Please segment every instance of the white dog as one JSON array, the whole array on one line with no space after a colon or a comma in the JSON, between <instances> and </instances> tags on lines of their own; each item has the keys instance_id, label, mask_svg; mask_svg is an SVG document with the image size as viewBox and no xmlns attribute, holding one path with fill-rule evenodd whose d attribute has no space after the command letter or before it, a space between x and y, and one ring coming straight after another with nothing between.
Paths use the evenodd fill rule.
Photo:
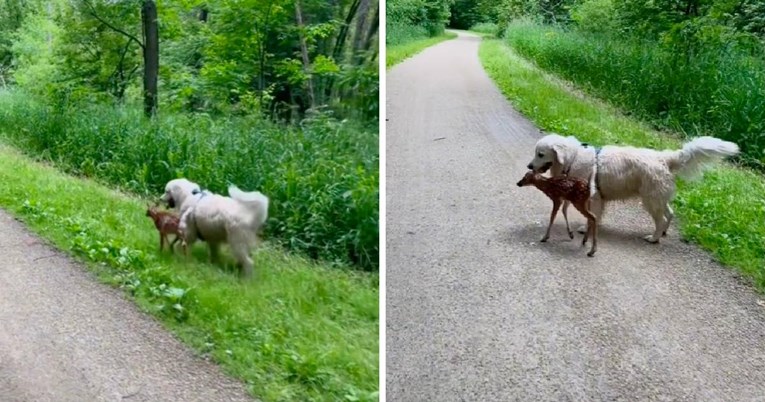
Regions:
<instances>
[{"instance_id":1,"label":"white dog","mask_svg":"<svg viewBox=\"0 0 765 402\"><path fill-rule=\"evenodd\" d=\"M539 140L536 144L534 157L527 167L537 172L549 171L554 176L566 173L572 176L588 179L592 178L593 196L591 200L591 211L600 223L605 202L640 197L644 207L653 218L655 225L654 233L643 238L649 242L658 243L661 236L665 234L674 214L669 204L675 193L674 175L690 179L697 177L708 165L739 152L739 147L734 143L707 136L696 138L686 144L679 150L656 150L623 146L605 146L600 150L582 143L572 136L566 137L556 134L549 134ZM567 202L564 206L564 212L567 207Z\"/></svg>"},{"instance_id":2,"label":"white dog","mask_svg":"<svg viewBox=\"0 0 765 402\"><path fill-rule=\"evenodd\" d=\"M230 198L204 191L197 184L182 178L169 181L166 185L164 194L160 199L170 207L178 210L181 217L179 227L184 234L185 240L190 246L198 239L208 242L211 260L217 260L220 243L228 242L236 259L241 264L244 277L251 277L253 269L253 262L250 255L251 251L256 245L258 232L266 222L269 199L259 192L245 192L232 185L228 190Z\"/></svg>"}]
</instances>

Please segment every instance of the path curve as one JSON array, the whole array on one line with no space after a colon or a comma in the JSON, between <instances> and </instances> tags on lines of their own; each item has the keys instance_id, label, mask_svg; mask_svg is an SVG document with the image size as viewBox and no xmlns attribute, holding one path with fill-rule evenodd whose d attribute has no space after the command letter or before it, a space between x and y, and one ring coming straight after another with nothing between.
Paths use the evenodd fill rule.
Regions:
<instances>
[{"instance_id":1,"label":"path curve","mask_svg":"<svg viewBox=\"0 0 765 402\"><path fill-rule=\"evenodd\" d=\"M529 401L640 400L705 401L765 401L765 310L758 294L732 271L713 262L708 254L680 241L675 226L659 246L647 244L640 238L652 230L651 219L634 203L614 205L607 211L596 257L590 259L579 245L581 237L569 241L560 216L548 244L539 244L552 203L537 189L516 187L540 135L532 123L513 110L482 69L477 54L480 39L460 33L459 39L443 42L390 69L387 76L387 306L387 399L396 401L511 400ZM585 221L574 211L573 225Z\"/></svg>"},{"instance_id":2,"label":"path curve","mask_svg":"<svg viewBox=\"0 0 765 402\"><path fill-rule=\"evenodd\" d=\"M98 283L84 267L30 233L7 213L0 211L0 248L2 255L0 262L0 401L19 402L145 401L150 402L205 401L251 401L242 384L223 375L217 366L196 356L152 318L142 312L118 290Z\"/></svg>"}]
</instances>

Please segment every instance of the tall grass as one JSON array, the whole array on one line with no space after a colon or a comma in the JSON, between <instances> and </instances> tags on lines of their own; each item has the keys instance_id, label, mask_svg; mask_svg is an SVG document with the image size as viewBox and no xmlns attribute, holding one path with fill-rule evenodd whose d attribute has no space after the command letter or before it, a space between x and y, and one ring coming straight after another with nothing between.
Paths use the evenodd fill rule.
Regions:
<instances>
[{"instance_id":1,"label":"tall grass","mask_svg":"<svg viewBox=\"0 0 765 402\"><path fill-rule=\"evenodd\" d=\"M93 177L128 191L144 195L160 196L168 179L186 177L215 192L225 193L228 184L233 183L246 190L259 190L269 196L272 202L266 236L311 257L339 263L351 263L365 270L378 270L378 135L376 129L336 120L324 115L305 121L298 127L274 124L254 117L212 118L202 115L163 115L151 123L143 118L139 108L98 105L50 105L19 92L0 92L0 136L27 153L51 161L67 172Z\"/></svg>"},{"instance_id":2,"label":"tall grass","mask_svg":"<svg viewBox=\"0 0 765 402\"><path fill-rule=\"evenodd\" d=\"M480 23L473 25L469 30L472 31L489 35L494 35L498 34L498 24L493 23L482 22L484 23Z\"/></svg>"},{"instance_id":3,"label":"tall grass","mask_svg":"<svg viewBox=\"0 0 765 402\"><path fill-rule=\"evenodd\" d=\"M400 23L391 23L386 25L386 46L392 46L403 45L412 42L430 37L427 27L421 26L416 26Z\"/></svg>"},{"instance_id":4,"label":"tall grass","mask_svg":"<svg viewBox=\"0 0 765 402\"><path fill-rule=\"evenodd\" d=\"M507 42L522 55L535 61L539 66L575 83L586 90L642 117L661 127L683 132L689 135L709 134L738 143L742 150L742 159L751 166L765 169L765 61L762 54L748 53L730 42L704 46L665 45L564 30L560 28L539 25L525 21L515 21L508 26L506 33Z\"/></svg>"}]
</instances>

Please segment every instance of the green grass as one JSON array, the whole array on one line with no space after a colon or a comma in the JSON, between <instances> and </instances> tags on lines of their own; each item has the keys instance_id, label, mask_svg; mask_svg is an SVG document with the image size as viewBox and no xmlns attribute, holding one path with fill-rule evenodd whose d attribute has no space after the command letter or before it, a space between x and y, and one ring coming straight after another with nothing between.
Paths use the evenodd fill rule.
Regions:
<instances>
[{"instance_id":1,"label":"green grass","mask_svg":"<svg viewBox=\"0 0 765 402\"><path fill-rule=\"evenodd\" d=\"M224 251L225 265L216 266L205 263L206 249L199 243L188 263L181 256L159 255L158 235L150 219L145 216L145 201L112 190L88 180L71 177L28 158L9 146L0 145L0 180L3 184L0 206L21 219L34 231L57 246L84 260L100 279L131 293L141 308L155 315L173 332L200 354L208 355L220 363L226 372L245 381L252 395L267 401L320 400L376 400L378 387L378 275L318 265L302 258L286 255L282 250L267 243L254 254L256 277L250 282L239 281L233 269L234 262L228 251Z\"/></svg>"},{"instance_id":2,"label":"green grass","mask_svg":"<svg viewBox=\"0 0 765 402\"><path fill-rule=\"evenodd\" d=\"M456 38L457 34L450 32L445 32L444 34L439 36L420 39L397 45L390 45L386 46L386 67L389 68L408 58L413 56L420 52L426 48L437 44L443 41Z\"/></svg>"},{"instance_id":3,"label":"green grass","mask_svg":"<svg viewBox=\"0 0 765 402\"><path fill-rule=\"evenodd\" d=\"M574 83L587 92L618 106L659 127L695 136L708 133L739 144L742 151L741 160L751 166L765 171L765 48L739 39L735 40L725 36L683 37L666 36L660 43L585 33L523 21L513 21L505 32L507 43L522 56L534 61L538 66Z\"/></svg>"},{"instance_id":4,"label":"green grass","mask_svg":"<svg viewBox=\"0 0 765 402\"><path fill-rule=\"evenodd\" d=\"M162 113L155 122L143 118L140 107L60 102L38 99L20 91L0 91L0 136L29 155L50 161L66 172L90 177L139 195L161 195L167 180L183 176L214 192L226 194L228 184L233 183L245 190L259 190L271 199L266 235L271 240L310 257L345 265L350 263L363 270L378 270L379 248L378 211L379 201L379 159L378 128L333 118L323 114L295 125L276 124L254 116L211 117L203 114Z\"/></svg>"},{"instance_id":5,"label":"green grass","mask_svg":"<svg viewBox=\"0 0 765 402\"><path fill-rule=\"evenodd\" d=\"M583 95L569 84L537 68L499 40L484 40L480 48L479 56L486 71L514 106L544 130L575 136L581 140L595 144L621 144L659 148L677 148L683 141L677 136L652 130L647 124L625 116L615 108L603 102ZM748 276L759 289L765 290L765 177L751 170L724 164L707 172L702 180L678 183L679 191L674 203L682 236L708 250L722 263L736 268Z\"/></svg>"}]
</instances>

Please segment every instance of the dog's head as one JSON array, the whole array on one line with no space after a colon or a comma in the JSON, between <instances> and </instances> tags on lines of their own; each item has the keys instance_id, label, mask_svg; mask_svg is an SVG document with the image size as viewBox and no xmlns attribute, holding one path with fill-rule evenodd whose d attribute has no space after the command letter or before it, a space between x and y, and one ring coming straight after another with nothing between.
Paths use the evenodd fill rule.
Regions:
<instances>
[{"instance_id":1,"label":"dog's head","mask_svg":"<svg viewBox=\"0 0 765 402\"><path fill-rule=\"evenodd\" d=\"M577 148L582 144L573 136L566 137L556 134L549 134L537 141L535 148L535 154L533 159L527 166L527 168L537 173L543 173L550 169L553 165L563 166L575 153Z\"/></svg>"},{"instance_id":2,"label":"dog's head","mask_svg":"<svg viewBox=\"0 0 765 402\"><path fill-rule=\"evenodd\" d=\"M193 193L201 191L201 188L196 184L184 178L170 180L166 185L165 192L160 199L160 201L166 204L170 208L179 208L188 197L192 196Z\"/></svg>"}]
</instances>

